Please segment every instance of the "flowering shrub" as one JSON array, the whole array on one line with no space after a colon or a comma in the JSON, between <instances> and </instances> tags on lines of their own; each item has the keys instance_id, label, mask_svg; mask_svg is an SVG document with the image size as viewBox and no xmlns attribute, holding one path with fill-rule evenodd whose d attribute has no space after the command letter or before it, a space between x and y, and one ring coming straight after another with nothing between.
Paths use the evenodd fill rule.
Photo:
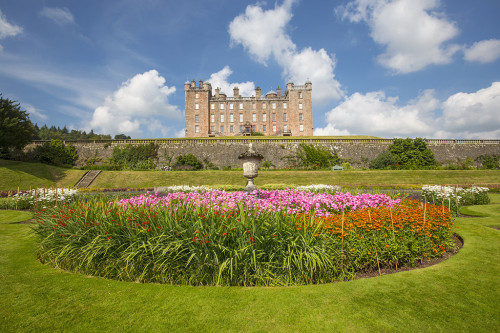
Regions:
<instances>
[{"instance_id":1,"label":"flowering shrub","mask_svg":"<svg viewBox=\"0 0 500 333\"><path fill-rule=\"evenodd\" d=\"M435 185L424 185L422 188L423 197L429 202L431 202L437 205L443 205L448 206L449 209L456 214L458 213L460 206L475 205L488 204L490 200L487 194L489 190L488 188L475 186L466 189L459 187L455 187Z\"/></svg>"},{"instance_id":2,"label":"flowering shrub","mask_svg":"<svg viewBox=\"0 0 500 333\"><path fill-rule=\"evenodd\" d=\"M8 203L10 208L25 209L34 209L38 207L51 206L57 205L59 203L69 202L75 198L78 193L78 189L60 188L41 188L37 189L33 189L29 191L24 191L13 194L8 198L10 199Z\"/></svg>"},{"instance_id":3,"label":"flowering shrub","mask_svg":"<svg viewBox=\"0 0 500 333\"><path fill-rule=\"evenodd\" d=\"M171 193L162 197L149 193L117 202L110 203L98 198L87 201L71 202L62 206L43 209L35 214L39 224L34 230L39 237L39 257L43 261L64 269L121 280L132 281L198 285L282 285L322 283L351 278L358 273L380 267L396 267L406 264L411 265L424 258L440 256L450 248L451 216L447 207L404 200L392 200L385 195L317 194L292 190L280 191L261 191L259 197L242 192L228 193L218 191L181 193Z\"/></svg>"},{"instance_id":4,"label":"flowering shrub","mask_svg":"<svg viewBox=\"0 0 500 333\"><path fill-rule=\"evenodd\" d=\"M317 185L297 186L296 189L300 191L319 192L340 192L342 188L340 187L342 186L335 185L315 184Z\"/></svg>"}]
</instances>

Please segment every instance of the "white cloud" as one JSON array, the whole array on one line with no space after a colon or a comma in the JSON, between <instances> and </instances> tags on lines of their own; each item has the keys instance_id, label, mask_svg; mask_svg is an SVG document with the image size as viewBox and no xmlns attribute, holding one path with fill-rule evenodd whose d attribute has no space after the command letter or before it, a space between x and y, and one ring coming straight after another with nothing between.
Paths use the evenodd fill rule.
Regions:
<instances>
[{"instance_id":1,"label":"white cloud","mask_svg":"<svg viewBox=\"0 0 500 333\"><path fill-rule=\"evenodd\" d=\"M185 136L185 128L183 128L180 130L175 132L175 137L178 138L184 138Z\"/></svg>"},{"instance_id":2,"label":"white cloud","mask_svg":"<svg viewBox=\"0 0 500 333\"><path fill-rule=\"evenodd\" d=\"M182 120L182 113L177 106L168 104L168 96L175 92L175 87L164 86L166 81L156 70L151 70L142 74L138 74L122 84L123 85L110 96L107 96L103 104L95 109L92 119L89 126L103 133L115 134L122 133L135 137L141 136L145 129L151 132L158 131L165 137L169 129L162 126L162 117L164 121L169 119Z\"/></svg>"},{"instance_id":3,"label":"white cloud","mask_svg":"<svg viewBox=\"0 0 500 333\"><path fill-rule=\"evenodd\" d=\"M493 82L491 86L472 93L468 93L460 92L449 97L442 105L443 115L440 121L443 125L446 137L457 136L467 138L500 138L500 119L499 115L500 95L500 82Z\"/></svg>"},{"instance_id":4,"label":"white cloud","mask_svg":"<svg viewBox=\"0 0 500 333\"><path fill-rule=\"evenodd\" d=\"M321 104L333 100L339 100L344 94L340 84L335 78L334 71L336 63L334 56L329 56L324 49L316 50L307 47L299 51L285 30L292 17L292 5L297 1L291 0L285 0L281 6L276 4L274 9L264 10L261 4L247 6L245 12L233 19L229 26L229 32L232 45L241 44L255 60L265 65L270 58L277 62L283 69L283 75L286 81L292 80L297 84L303 84L309 79L313 85L313 102Z\"/></svg>"},{"instance_id":5,"label":"white cloud","mask_svg":"<svg viewBox=\"0 0 500 333\"><path fill-rule=\"evenodd\" d=\"M57 24L63 26L61 25L71 24L75 23L74 18L73 16L68 8L62 8L56 7L52 8L48 7L44 7L40 12L40 15L47 18L51 20Z\"/></svg>"},{"instance_id":6,"label":"white cloud","mask_svg":"<svg viewBox=\"0 0 500 333\"><path fill-rule=\"evenodd\" d=\"M464 59L468 61L473 61L483 63L487 63L492 62L496 60L500 57L500 40L496 39L490 39L474 43L471 47L464 50Z\"/></svg>"},{"instance_id":7,"label":"white cloud","mask_svg":"<svg viewBox=\"0 0 500 333\"><path fill-rule=\"evenodd\" d=\"M426 90L415 99L402 106L398 105L398 97L387 97L382 91L370 92L365 94L355 93L345 98L343 102L326 114L327 125L322 128L316 128L313 135L370 135L390 138L395 137L459 138L467 138L496 139L500 138L500 117L498 117L498 105L500 105L500 82L494 82L490 87L470 93L459 92L453 95L442 102L435 98L433 90Z\"/></svg>"},{"instance_id":8,"label":"white cloud","mask_svg":"<svg viewBox=\"0 0 500 333\"><path fill-rule=\"evenodd\" d=\"M324 128L319 128L315 130L315 135L371 135L383 137L405 137L426 136L433 133L433 112L437 109L439 102L434 96L432 90L426 90L415 100L410 101L407 105L401 106L397 105L398 97L386 97L384 93L380 91L365 94L357 93L345 98L342 103L327 113L327 119L328 125Z\"/></svg>"},{"instance_id":9,"label":"white cloud","mask_svg":"<svg viewBox=\"0 0 500 333\"><path fill-rule=\"evenodd\" d=\"M229 76L233 73L229 66L225 66L223 69L216 73L212 73L210 77L207 81L211 83L213 92L211 93L215 94L215 90L218 86L221 92L223 92L229 97L233 97L233 88L237 86L239 89L239 94L243 96L250 96L255 95L255 87L254 83L249 81L245 82L237 83L230 83L228 80Z\"/></svg>"},{"instance_id":10,"label":"white cloud","mask_svg":"<svg viewBox=\"0 0 500 333\"><path fill-rule=\"evenodd\" d=\"M440 0L355 0L342 7L337 8L337 13L345 19L355 22L365 21L370 28L372 37L375 42L386 47L385 52L378 57L379 63L397 73L408 73L421 70L430 65L446 64L451 62L455 53L461 49L459 45L447 43L458 35L459 31L455 23L448 20L442 13L438 12Z\"/></svg>"},{"instance_id":11,"label":"white cloud","mask_svg":"<svg viewBox=\"0 0 500 333\"><path fill-rule=\"evenodd\" d=\"M43 113L37 110L33 105L25 103L22 103L23 108L31 115L41 120L45 120L49 117Z\"/></svg>"},{"instance_id":12,"label":"white cloud","mask_svg":"<svg viewBox=\"0 0 500 333\"><path fill-rule=\"evenodd\" d=\"M22 27L12 24L8 22L6 17L2 12L0 9L0 39L3 39L7 37L12 37L22 33L23 31ZM3 48L1 44L0 47L0 52L2 52Z\"/></svg>"}]
</instances>

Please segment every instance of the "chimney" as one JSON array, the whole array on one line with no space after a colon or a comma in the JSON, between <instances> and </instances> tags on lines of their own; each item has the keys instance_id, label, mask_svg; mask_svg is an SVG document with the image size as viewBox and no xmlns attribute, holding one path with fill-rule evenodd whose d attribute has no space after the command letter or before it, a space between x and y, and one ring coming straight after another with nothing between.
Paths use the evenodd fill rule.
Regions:
<instances>
[{"instance_id":1,"label":"chimney","mask_svg":"<svg viewBox=\"0 0 500 333\"><path fill-rule=\"evenodd\" d=\"M239 96L239 89L238 87L234 87L233 90L233 96L236 98L240 97Z\"/></svg>"},{"instance_id":2,"label":"chimney","mask_svg":"<svg viewBox=\"0 0 500 333\"><path fill-rule=\"evenodd\" d=\"M261 97L261 89L262 88L258 87L255 89L256 99L260 99Z\"/></svg>"},{"instance_id":3,"label":"chimney","mask_svg":"<svg viewBox=\"0 0 500 333\"><path fill-rule=\"evenodd\" d=\"M201 80L199 80L199 88L202 89L203 87L203 81Z\"/></svg>"},{"instance_id":4,"label":"chimney","mask_svg":"<svg viewBox=\"0 0 500 333\"><path fill-rule=\"evenodd\" d=\"M281 96L281 89L278 85L277 90L277 97L280 98Z\"/></svg>"},{"instance_id":5,"label":"chimney","mask_svg":"<svg viewBox=\"0 0 500 333\"><path fill-rule=\"evenodd\" d=\"M215 90L215 97L218 98L219 98L220 89L218 86Z\"/></svg>"}]
</instances>

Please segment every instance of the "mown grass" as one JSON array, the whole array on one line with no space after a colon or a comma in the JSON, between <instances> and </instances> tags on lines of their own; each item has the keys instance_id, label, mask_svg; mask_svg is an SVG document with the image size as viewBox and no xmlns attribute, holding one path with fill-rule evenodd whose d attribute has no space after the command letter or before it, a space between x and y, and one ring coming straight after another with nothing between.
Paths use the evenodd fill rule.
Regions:
<instances>
[{"instance_id":1,"label":"mown grass","mask_svg":"<svg viewBox=\"0 0 500 333\"><path fill-rule=\"evenodd\" d=\"M272 184L303 185L315 184L346 185L352 187L369 185L414 185L418 186L426 184L500 184L500 170L376 170L354 171L273 171L259 170L259 176L254 180L257 186ZM158 186L191 185L197 186L204 185L245 185L246 181L241 170L229 171L218 171L209 170L205 171L174 171L170 172L152 171L103 171L90 187L97 188L119 188L123 187L136 188L149 188Z\"/></svg>"},{"instance_id":2,"label":"mown grass","mask_svg":"<svg viewBox=\"0 0 500 333\"><path fill-rule=\"evenodd\" d=\"M270 288L216 287L197 287L128 283L88 277L60 271L41 264L36 259L36 242L27 225L11 224L13 216L0 218L0 332L51 332L55 331L96 332L108 331L117 332L181 332L192 331L215 332L243 331L248 332L380 332L500 332L500 291L497 287L500 270L500 232L489 226L500 226L500 195L492 195L492 205L470 207L468 212L477 212L489 216L480 218L460 218L456 219L457 231L464 239L465 244L458 254L446 261L432 267L373 278L324 285Z\"/></svg>"},{"instance_id":3,"label":"mown grass","mask_svg":"<svg viewBox=\"0 0 500 333\"><path fill-rule=\"evenodd\" d=\"M38 188L43 187L48 188L53 186L62 187L73 187L77 181L81 178L86 171L73 169L66 169L39 163L29 163L16 161L4 160L0 160L0 190L5 191L13 191L18 189L25 190L32 188Z\"/></svg>"}]
</instances>

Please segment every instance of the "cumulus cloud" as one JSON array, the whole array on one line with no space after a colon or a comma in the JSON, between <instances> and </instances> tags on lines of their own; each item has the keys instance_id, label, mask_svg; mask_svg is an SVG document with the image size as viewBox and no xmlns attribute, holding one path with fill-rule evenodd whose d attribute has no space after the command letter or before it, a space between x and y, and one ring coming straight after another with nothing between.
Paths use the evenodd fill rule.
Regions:
<instances>
[{"instance_id":1,"label":"cumulus cloud","mask_svg":"<svg viewBox=\"0 0 500 333\"><path fill-rule=\"evenodd\" d=\"M378 57L379 63L397 73L407 73L419 71L430 65L437 65L450 63L453 59L453 55L462 48L458 45L448 42L458 35L459 31L455 23L447 19L443 13L438 12L440 0L354 0L336 10L341 17L352 22L366 22L371 30L371 36L375 42L385 46L385 52Z\"/></svg>"},{"instance_id":2,"label":"cumulus cloud","mask_svg":"<svg viewBox=\"0 0 500 333\"><path fill-rule=\"evenodd\" d=\"M72 14L68 8L61 8L57 7L51 8L49 7L45 7L40 11L40 15L47 18L51 20L57 24L63 26L61 25L71 24L75 23L74 18Z\"/></svg>"},{"instance_id":3,"label":"cumulus cloud","mask_svg":"<svg viewBox=\"0 0 500 333\"><path fill-rule=\"evenodd\" d=\"M320 128L316 129L314 135L355 135L366 134L383 137L390 136L404 137L427 136L433 132L433 114L440 102L435 98L432 90L426 90L417 99L410 101L406 106L398 106L398 97L386 97L383 91L371 92L365 94L357 93L345 98L342 103L330 111L326 114L328 125L324 128Z\"/></svg>"},{"instance_id":4,"label":"cumulus cloud","mask_svg":"<svg viewBox=\"0 0 500 333\"><path fill-rule=\"evenodd\" d=\"M229 26L229 32L232 45L242 45L255 60L266 65L270 58L277 62L283 69L283 75L287 81L291 80L298 84L302 84L309 80L313 83L313 102L321 104L333 100L339 100L344 94L340 84L335 78L334 71L336 64L335 57L329 55L324 49L316 50L307 47L299 51L287 33L286 29L292 17L292 5L297 1L291 0L286 0L280 5L276 4L274 9L264 10L261 4L247 6L245 12L233 19Z\"/></svg>"},{"instance_id":5,"label":"cumulus cloud","mask_svg":"<svg viewBox=\"0 0 500 333\"><path fill-rule=\"evenodd\" d=\"M398 97L387 97L382 91L370 92L365 94L355 93L348 97L345 97L343 102L326 114L327 125L322 128L316 128L313 135L370 135L384 137L468 138L500 139L500 119L498 115L498 105L500 105L500 82L494 82L490 87L470 93L459 92L453 95L442 102L435 97L432 90L423 91L416 99L410 101L404 105L398 105Z\"/></svg>"},{"instance_id":6,"label":"cumulus cloud","mask_svg":"<svg viewBox=\"0 0 500 333\"><path fill-rule=\"evenodd\" d=\"M468 61L478 62L483 63L488 63L492 62L496 60L500 57L500 40L496 39L490 39L474 43L471 47L464 49L464 59Z\"/></svg>"},{"instance_id":7,"label":"cumulus cloud","mask_svg":"<svg viewBox=\"0 0 500 333\"><path fill-rule=\"evenodd\" d=\"M106 98L103 104L95 109L89 126L102 132L113 134L124 133L136 137L141 136L145 129L150 132L158 132L165 137L170 129L161 125L169 119L182 120L182 113L177 106L169 104L167 97L175 92L175 87L164 86L166 81L156 70L151 70L137 75L122 84L120 88L111 95Z\"/></svg>"},{"instance_id":8,"label":"cumulus cloud","mask_svg":"<svg viewBox=\"0 0 500 333\"><path fill-rule=\"evenodd\" d=\"M443 115L440 121L443 125L444 135L448 137L456 135L466 138L500 138L500 119L499 115L500 95L500 82L493 82L491 86L472 93L459 92L449 97L442 105Z\"/></svg>"},{"instance_id":9,"label":"cumulus cloud","mask_svg":"<svg viewBox=\"0 0 500 333\"><path fill-rule=\"evenodd\" d=\"M22 33L23 31L22 27L16 25L8 22L6 16L0 11L0 39L3 39L7 37L12 37ZM0 44L0 51L2 51L2 47Z\"/></svg>"},{"instance_id":10,"label":"cumulus cloud","mask_svg":"<svg viewBox=\"0 0 500 333\"><path fill-rule=\"evenodd\" d=\"M233 73L229 66L225 66L223 69L215 73L212 73L210 77L207 81L211 83L213 92L211 93L215 94L215 90L218 86L221 92L224 92L230 98L233 94L233 88L238 86L239 90L239 94L245 96L251 96L255 94L255 87L254 83L249 81L245 82L235 83L230 83L228 80L229 76Z\"/></svg>"}]
</instances>

